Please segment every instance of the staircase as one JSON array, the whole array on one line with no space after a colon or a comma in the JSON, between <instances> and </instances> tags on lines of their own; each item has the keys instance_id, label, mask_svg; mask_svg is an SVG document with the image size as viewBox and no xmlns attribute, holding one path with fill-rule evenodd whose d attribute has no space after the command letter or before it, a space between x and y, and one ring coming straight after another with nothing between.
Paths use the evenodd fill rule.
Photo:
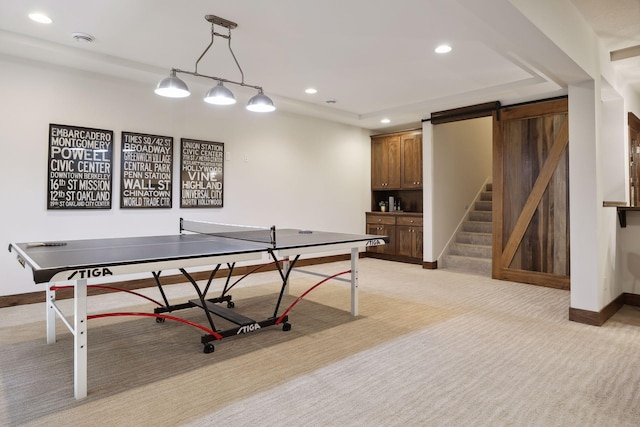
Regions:
<instances>
[{"instance_id":1,"label":"staircase","mask_svg":"<svg viewBox=\"0 0 640 427\"><path fill-rule=\"evenodd\" d=\"M474 203L474 209L470 211L449 247L439 262L441 268L491 277L492 261L492 184L487 184L485 188Z\"/></svg>"}]
</instances>

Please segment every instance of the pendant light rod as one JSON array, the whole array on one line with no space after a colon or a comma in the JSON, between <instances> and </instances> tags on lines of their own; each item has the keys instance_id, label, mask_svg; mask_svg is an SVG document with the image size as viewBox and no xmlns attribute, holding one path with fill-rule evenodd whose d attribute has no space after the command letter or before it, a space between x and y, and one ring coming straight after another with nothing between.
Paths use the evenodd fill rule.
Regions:
<instances>
[{"instance_id":1,"label":"pendant light rod","mask_svg":"<svg viewBox=\"0 0 640 427\"><path fill-rule=\"evenodd\" d=\"M175 68L172 68L171 71L172 72L191 75L191 76L207 78L212 80L219 81L224 83L228 83L244 87L252 88L258 90L263 90L262 87L245 83L243 82L239 82L219 77L211 76L195 72L188 71Z\"/></svg>"},{"instance_id":2,"label":"pendant light rod","mask_svg":"<svg viewBox=\"0 0 640 427\"><path fill-rule=\"evenodd\" d=\"M212 30L212 35L211 40L209 44L202 53L195 63L195 73L199 72L198 71L198 65L200 61L208 51L213 44L214 42L214 33Z\"/></svg>"},{"instance_id":3,"label":"pendant light rod","mask_svg":"<svg viewBox=\"0 0 640 427\"><path fill-rule=\"evenodd\" d=\"M224 38L228 40L228 48L241 75L241 86L245 86L244 81L244 73L231 47L231 29L237 28L237 23L212 15L206 15L205 19L211 23L211 40L209 44L205 49L197 60L195 64L195 75L206 77L208 76L198 74L198 64L213 45L216 36ZM215 25L219 25L228 29L228 35L221 34L215 31ZM232 81L226 80L226 82L238 84L238 83ZM220 81L224 79L216 79ZM247 85L250 87L256 87Z\"/></svg>"},{"instance_id":4,"label":"pendant light rod","mask_svg":"<svg viewBox=\"0 0 640 427\"><path fill-rule=\"evenodd\" d=\"M241 81L243 85L244 83L244 74L236 57L231 47L231 29L229 29L228 42L228 47L231 54L241 74Z\"/></svg>"}]
</instances>

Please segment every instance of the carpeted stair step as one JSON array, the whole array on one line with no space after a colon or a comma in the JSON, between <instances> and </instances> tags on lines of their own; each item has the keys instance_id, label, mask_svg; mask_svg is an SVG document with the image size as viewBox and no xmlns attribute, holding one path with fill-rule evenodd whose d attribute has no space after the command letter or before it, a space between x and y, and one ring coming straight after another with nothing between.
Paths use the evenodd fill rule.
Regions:
<instances>
[{"instance_id":1,"label":"carpeted stair step","mask_svg":"<svg viewBox=\"0 0 640 427\"><path fill-rule=\"evenodd\" d=\"M492 246L492 233L481 233L467 232L461 231L456 236L456 243L465 243Z\"/></svg>"},{"instance_id":2,"label":"carpeted stair step","mask_svg":"<svg viewBox=\"0 0 640 427\"><path fill-rule=\"evenodd\" d=\"M491 222L477 221L465 221L462 226L462 231L470 232L487 233L492 233L492 226Z\"/></svg>"},{"instance_id":3,"label":"carpeted stair step","mask_svg":"<svg viewBox=\"0 0 640 427\"><path fill-rule=\"evenodd\" d=\"M455 255L488 259L492 259L492 247L488 245L466 244L464 243L454 243L450 246L449 253L451 255Z\"/></svg>"},{"instance_id":4,"label":"carpeted stair step","mask_svg":"<svg viewBox=\"0 0 640 427\"><path fill-rule=\"evenodd\" d=\"M479 200L475 202L475 210L482 211L491 211L492 209L492 201L480 200Z\"/></svg>"},{"instance_id":5,"label":"carpeted stair step","mask_svg":"<svg viewBox=\"0 0 640 427\"><path fill-rule=\"evenodd\" d=\"M487 276L491 277L492 259L487 259L472 257L468 257L456 255L446 255L442 257L441 263L443 268L458 271Z\"/></svg>"},{"instance_id":6,"label":"carpeted stair step","mask_svg":"<svg viewBox=\"0 0 640 427\"><path fill-rule=\"evenodd\" d=\"M490 211L482 211L474 210L469 213L469 217L468 220L472 221L476 221L487 222L491 223L492 219L492 212Z\"/></svg>"},{"instance_id":7,"label":"carpeted stair step","mask_svg":"<svg viewBox=\"0 0 640 427\"><path fill-rule=\"evenodd\" d=\"M483 191L485 192L481 192L480 199L480 201L492 201L492 192L490 191Z\"/></svg>"}]
</instances>

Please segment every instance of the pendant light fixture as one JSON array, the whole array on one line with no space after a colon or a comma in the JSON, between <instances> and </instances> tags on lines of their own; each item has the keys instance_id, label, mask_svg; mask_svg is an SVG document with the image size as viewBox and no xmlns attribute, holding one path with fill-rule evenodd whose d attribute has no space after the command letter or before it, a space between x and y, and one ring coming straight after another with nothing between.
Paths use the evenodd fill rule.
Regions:
<instances>
[{"instance_id":1,"label":"pendant light fixture","mask_svg":"<svg viewBox=\"0 0 640 427\"><path fill-rule=\"evenodd\" d=\"M259 112L270 112L276 110L272 100L264 94L262 87L244 83L244 74L231 47L231 30L236 28L237 24L231 21L212 15L206 15L205 19L211 23L211 42L197 60L195 64L195 69L193 72L172 68L170 72L170 76L160 81L155 89L155 93L161 96L178 98L189 96L190 93L186 83L177 76L178 73L191 75L197 77L207 78L218 82L216 86L212 87L207 93L204 98L205 102L216 105L231 105L236 103L235 96L223 83L232 84L244 87L249 87L258 90L258 93L250 99L246 107L248 111ZM224 38L228 40L228 47L241 75L241 81L239 82L223 78L205 75L198 72L198 64L213 44L216 36ZM228 29L228 34L221 34L215 31L215 25L224 27Z\"/></svg>"}]
</instances>

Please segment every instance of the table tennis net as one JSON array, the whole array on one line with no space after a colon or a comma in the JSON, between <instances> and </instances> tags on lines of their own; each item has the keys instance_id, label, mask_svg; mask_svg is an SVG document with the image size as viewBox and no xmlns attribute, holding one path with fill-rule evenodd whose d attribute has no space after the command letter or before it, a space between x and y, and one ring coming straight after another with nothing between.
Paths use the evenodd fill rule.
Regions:
<instances>
[{"instance_id":1,"label":"table tennis net","mask_svg":"<svg viewBox=\"0 0 640 427\"><path fill-rule=\"evenodd\" d=\"M276 233L275 226L269 227L248 226L242 225L227 224L193 220L187 220L180 218L180 233L187 232L210 235L220 237L248 241L268 244L275 248L276 246Z\"/></svg>"}]
</instances>

